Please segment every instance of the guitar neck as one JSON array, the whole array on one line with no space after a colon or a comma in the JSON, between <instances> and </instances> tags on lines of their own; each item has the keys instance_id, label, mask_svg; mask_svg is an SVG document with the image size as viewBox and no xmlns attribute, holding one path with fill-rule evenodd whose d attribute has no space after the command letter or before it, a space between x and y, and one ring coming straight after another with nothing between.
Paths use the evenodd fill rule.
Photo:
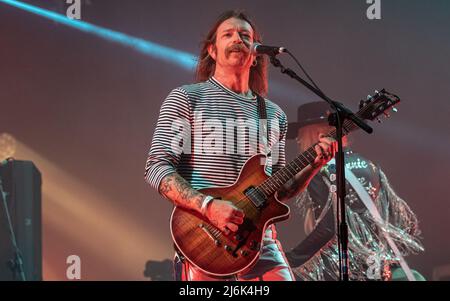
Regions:
<instances>
[{"instance_id":1,"label":"guitar neck","mask_svg":"<svg viewBox=\"0 0 450 301\"><path fill-rule=\"evenodd\" d=\"M302 153L284 167L278 171L258 186L258 190L262 191L266 196L271 196L277 191L288 181L293 178L296 174L300 172L306 167L315 161L317 154L315 150L315 146L319 143L317 142ZM343 135L345 136L358 128L352 121L346 120L343 126ZM326 135L336 139L336 130L332 130ZM361 116L365 108L363 108L355 115Z\"/></svg>"}]
</instances>

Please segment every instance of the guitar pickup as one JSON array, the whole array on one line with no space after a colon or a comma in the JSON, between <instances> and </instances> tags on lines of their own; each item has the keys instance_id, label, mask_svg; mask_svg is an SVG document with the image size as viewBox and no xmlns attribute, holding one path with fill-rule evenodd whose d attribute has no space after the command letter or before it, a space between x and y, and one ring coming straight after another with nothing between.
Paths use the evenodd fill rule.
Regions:
<instances>
[{"instance_id":1,"label":"guitar pickup","mask_svg":"<svg viewBox=\"0 0 450 301\"><path fill-rule=\"evenodd\" d=\"M252 187L247 188L244 192L244 193L249 200L254 204L256 208L260 208L264 205L266 201L266 197L265 196L261 191L256 188L252 186Z\"/></svg>"},{"instance_id":2,"label":"guitar pickup","mask_svg":"<svg viewBox=\"0 0 450 301\"><path fill-rule=\"evenodd\" d=\"M199 228L201 228L214 242L217 247L221 246L221 242L204 224L199 224ZM217 231L216 234L217 236Z\"/></svg>"}]
</instances>

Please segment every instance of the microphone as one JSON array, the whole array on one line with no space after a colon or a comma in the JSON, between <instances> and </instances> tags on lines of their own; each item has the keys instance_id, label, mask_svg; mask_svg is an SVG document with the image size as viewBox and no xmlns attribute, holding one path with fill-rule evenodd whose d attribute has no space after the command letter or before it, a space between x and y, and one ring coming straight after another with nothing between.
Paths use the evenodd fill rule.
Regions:
<instances>
[{"instance_id":1,"label":"microphone","mask_svg":"<svg viewBox=\"0 0 450 301\"><path fill-rule=\"evenodd\" d=\"M254 54L265 54L271 56L275 56L281 53L287 52L287 49L283 47L280 47L263 45L259 43L253 43L253 45L251 47L251 53Z\"/></svg>"}]
</instances>

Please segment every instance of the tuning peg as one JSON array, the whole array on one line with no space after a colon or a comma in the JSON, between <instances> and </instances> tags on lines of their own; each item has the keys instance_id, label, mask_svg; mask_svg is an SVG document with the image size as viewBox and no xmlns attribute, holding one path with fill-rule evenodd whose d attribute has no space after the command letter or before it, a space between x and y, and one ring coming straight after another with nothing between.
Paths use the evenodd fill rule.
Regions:
<instances>
[{"instance_id":1,"label":"tuning peg","mask_svg":"<svg viewBox=\"0 0 450 301\"><path fill-rule=\"evenodd\" d=\"M396 113L398 112L398 109L396 107L392 107L392 111Z\"/></svg>"},{"instance_id":2,"label":"tuning peg","mask_svg":"<svg viewBox=\"0 0 450 301\"><path fill-rule=\"evenodd\" d=\"M376 118L376 119L378 123L382 123L382 120L380 118Z\"/></svg>"},{"instance_id":3,"label":"tuning peg","mask_svg":"<svg viewBox=\"0 0 450 301\"><path fill-rule=\"evenodd\" d=\"M370 95L369 95L367 96L367 100L369 100L373 97Z\"/></svg>"},{"instance_id":4,"label":"tuning peg","mask_svg":"<svg viewBox=\"0 0 450 301\"><path fill-rule=\"evenodd\" d=\"M373 92L377 95L380 93L378 92L380 91L376 90Z\"/></svg>"}]
</instances>

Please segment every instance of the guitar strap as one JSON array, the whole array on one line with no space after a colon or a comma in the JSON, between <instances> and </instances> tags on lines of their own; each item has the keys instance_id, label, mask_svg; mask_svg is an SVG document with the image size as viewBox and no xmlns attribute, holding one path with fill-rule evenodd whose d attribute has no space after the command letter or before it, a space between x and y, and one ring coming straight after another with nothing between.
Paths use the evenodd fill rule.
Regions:
<instances>
[{"instance_id":1,"label":"guitar strap","mask_svg":"<svg viewBox=\"0 0 450 301\"><path fill-rule=\"evenodd\" d=\"M268 126L267 113L265 101L263 97L258 94L255 93L257 98L258 112L258 147L258 153L268 154L268 143L269 139L268 132Z\"/></svg>"}]
</instances>

